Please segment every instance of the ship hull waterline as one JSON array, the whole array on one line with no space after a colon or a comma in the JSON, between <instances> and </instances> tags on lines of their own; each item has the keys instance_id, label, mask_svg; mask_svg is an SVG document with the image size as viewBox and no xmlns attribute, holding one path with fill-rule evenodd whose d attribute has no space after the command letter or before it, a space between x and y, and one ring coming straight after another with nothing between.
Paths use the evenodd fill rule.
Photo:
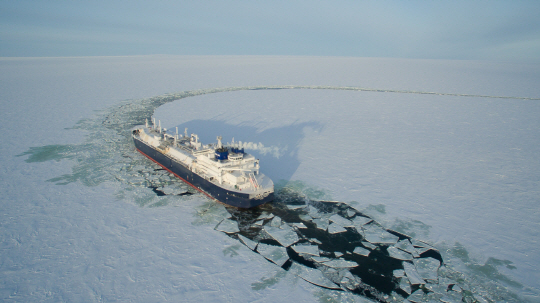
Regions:
<instances>
[{"instance_id":1,"label":"ship hull waterline","mask_svg":"<svg viewBox=\"0 0 540 303\"><path fill-rule=\"evenodd\" d=\"M251 208L273 201L274 197L274 193L271 193L267 196L260 199L250 199L248 194L240 193L222 188L206 180L179 163L150 146L134 137L134 143L137 150L142 154L163 168L194 188L212 199L227 205L242 208Z\"/></svg>"}]
</instances>

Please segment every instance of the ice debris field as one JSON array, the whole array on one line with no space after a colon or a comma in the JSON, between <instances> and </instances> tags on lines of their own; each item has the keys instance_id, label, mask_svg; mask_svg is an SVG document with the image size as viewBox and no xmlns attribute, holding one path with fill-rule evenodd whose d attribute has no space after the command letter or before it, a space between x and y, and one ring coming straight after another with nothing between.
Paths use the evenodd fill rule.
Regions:
<instances>
[{"instance_id":1,"label":"ice debris field","mask_svg":"<svg viewBox=\"0 0 540 303\"><path fill-rule=\"evenodd\" d=\"M306 85L255 85L186 90L182 92L120 102L82 119L64 133L80 133L79 142L67 143L56 135L10 154L22 169L21 175L47 164L55 164L35 177L51 192L16 195L18 186L5 190L3 234L3 301L133 300L137 301L186 300L234 301L240 299L269 301L314 300L397 302L534 302L538 300L538 256L530 256L537 244L538 186L539 100L532 95L488 94L484 92L455 93L400 89L375 89L356 86ZM243 140L244 146L261 159L261 171L276 181L276 202L249 210L229 208L208 199L134 151L130 129L154 115L168 128L187 127L200 135L203 142L212 141L218 131L226 139ZM32 202L14 209L7 202L21 196ZM9 170L5 169L2 177L7 180ZM47 282L46 275L57 283Z\"/></svg>"}]
</instances>

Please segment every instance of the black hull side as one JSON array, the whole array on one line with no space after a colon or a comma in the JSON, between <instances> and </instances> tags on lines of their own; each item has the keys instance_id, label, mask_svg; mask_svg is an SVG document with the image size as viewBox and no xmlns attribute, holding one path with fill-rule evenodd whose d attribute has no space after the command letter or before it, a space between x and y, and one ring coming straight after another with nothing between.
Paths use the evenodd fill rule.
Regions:
<instances>
[{"instance_id":1,"label":"black hull side","mask_svg":"<svg viewBox=\"0 0 540 303\"><path fill-rule=\"evenodd\" d=\"M228 205L243 208L249 208L273 201L274 193L272 193L262 199L249 199L249 194L235 192L224 189L216 185L194 173L180 163L174 160L136 138L134 136L134 144L138 151L170 172L191 186L205 194L211 198Z\"/></svg>"}]
</instances>

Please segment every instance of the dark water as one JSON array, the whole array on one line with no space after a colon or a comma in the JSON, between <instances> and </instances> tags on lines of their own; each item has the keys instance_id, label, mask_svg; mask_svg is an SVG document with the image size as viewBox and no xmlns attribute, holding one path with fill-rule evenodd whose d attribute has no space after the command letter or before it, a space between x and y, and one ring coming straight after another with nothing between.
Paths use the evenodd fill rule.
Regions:
<instances>
[{"instance_id":1,"label":"dark water","mask_svg":"<svg viewBox=\"0 0 540 303\"><path fill-rule=\"evenodd\" d=\"M239 234L253 241L278 246L282 246L277 240L268 237L263 229L275 218L280 218L282 223L289 225L296 223L303 223L307 228L294 228L299 240L294 245L318 243L320 256L332 259L338 259L356 262L357 266L347 269L338 269L338 275L328 274L324 275L343 290L350 291L383 302L392 301L391 297L392 291L406 298L413 292L421 288L421 284L411 285L410 290L406 291L400 288L400 278L394 276L394 270L404 270L403 261L391 257L387 251L389 244L368 243L362 233L356 230L360 227L345 227L346 231L332 234L327 229L317 228L317 224L308 219L308 206L316 210L323 218L336 214L348 220L353 220L357 217L371 218L344 203L321 201L313 201L285 190L277 194L274 202L252 209L245 210L231 207L226 208L238 225L239 233L227 233L231 238L239 239ZM298 253L289 246L286 250L289 260L281 266L287 271L294 262L313 269L318 269L325 273L329 268L322 263L316 262L307 255ZM427 249L416 258L433 258L439 261L439 266L443 262L441 254L436 249ZM387 229L386 231L396 236L400 240L411 240L409 236ZM369 256L362 256L352 252L358 247L370 250ZM257 220L263 213L275 215L273 218L263 219L262 225L256 224ZM344 283L343 277L348 270L355 279L352 283ZM303 205L307 206L290 210L289 206L297 207ZM367 225L379 223L372 221Z\"/></svg>"}]
</instances>

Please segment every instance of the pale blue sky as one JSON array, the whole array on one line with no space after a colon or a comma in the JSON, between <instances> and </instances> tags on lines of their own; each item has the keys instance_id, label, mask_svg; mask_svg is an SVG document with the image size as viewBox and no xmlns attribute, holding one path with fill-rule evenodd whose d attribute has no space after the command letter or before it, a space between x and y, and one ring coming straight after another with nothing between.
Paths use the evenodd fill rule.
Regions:
<instances>
[{"instance_id":1,"label":"pale blue sky","mask_svg":"<svg viewBox=\"0 0 540 303\"><path fill-rule=\"evenodd\" d=\"M91 56L167 54L194 55L290 55L380 57L442 59L478 59L540 62L540 1L293 1L112 1L60 1L16 1L0 0L0 56Z\"/></svg>"}]
</instances>

